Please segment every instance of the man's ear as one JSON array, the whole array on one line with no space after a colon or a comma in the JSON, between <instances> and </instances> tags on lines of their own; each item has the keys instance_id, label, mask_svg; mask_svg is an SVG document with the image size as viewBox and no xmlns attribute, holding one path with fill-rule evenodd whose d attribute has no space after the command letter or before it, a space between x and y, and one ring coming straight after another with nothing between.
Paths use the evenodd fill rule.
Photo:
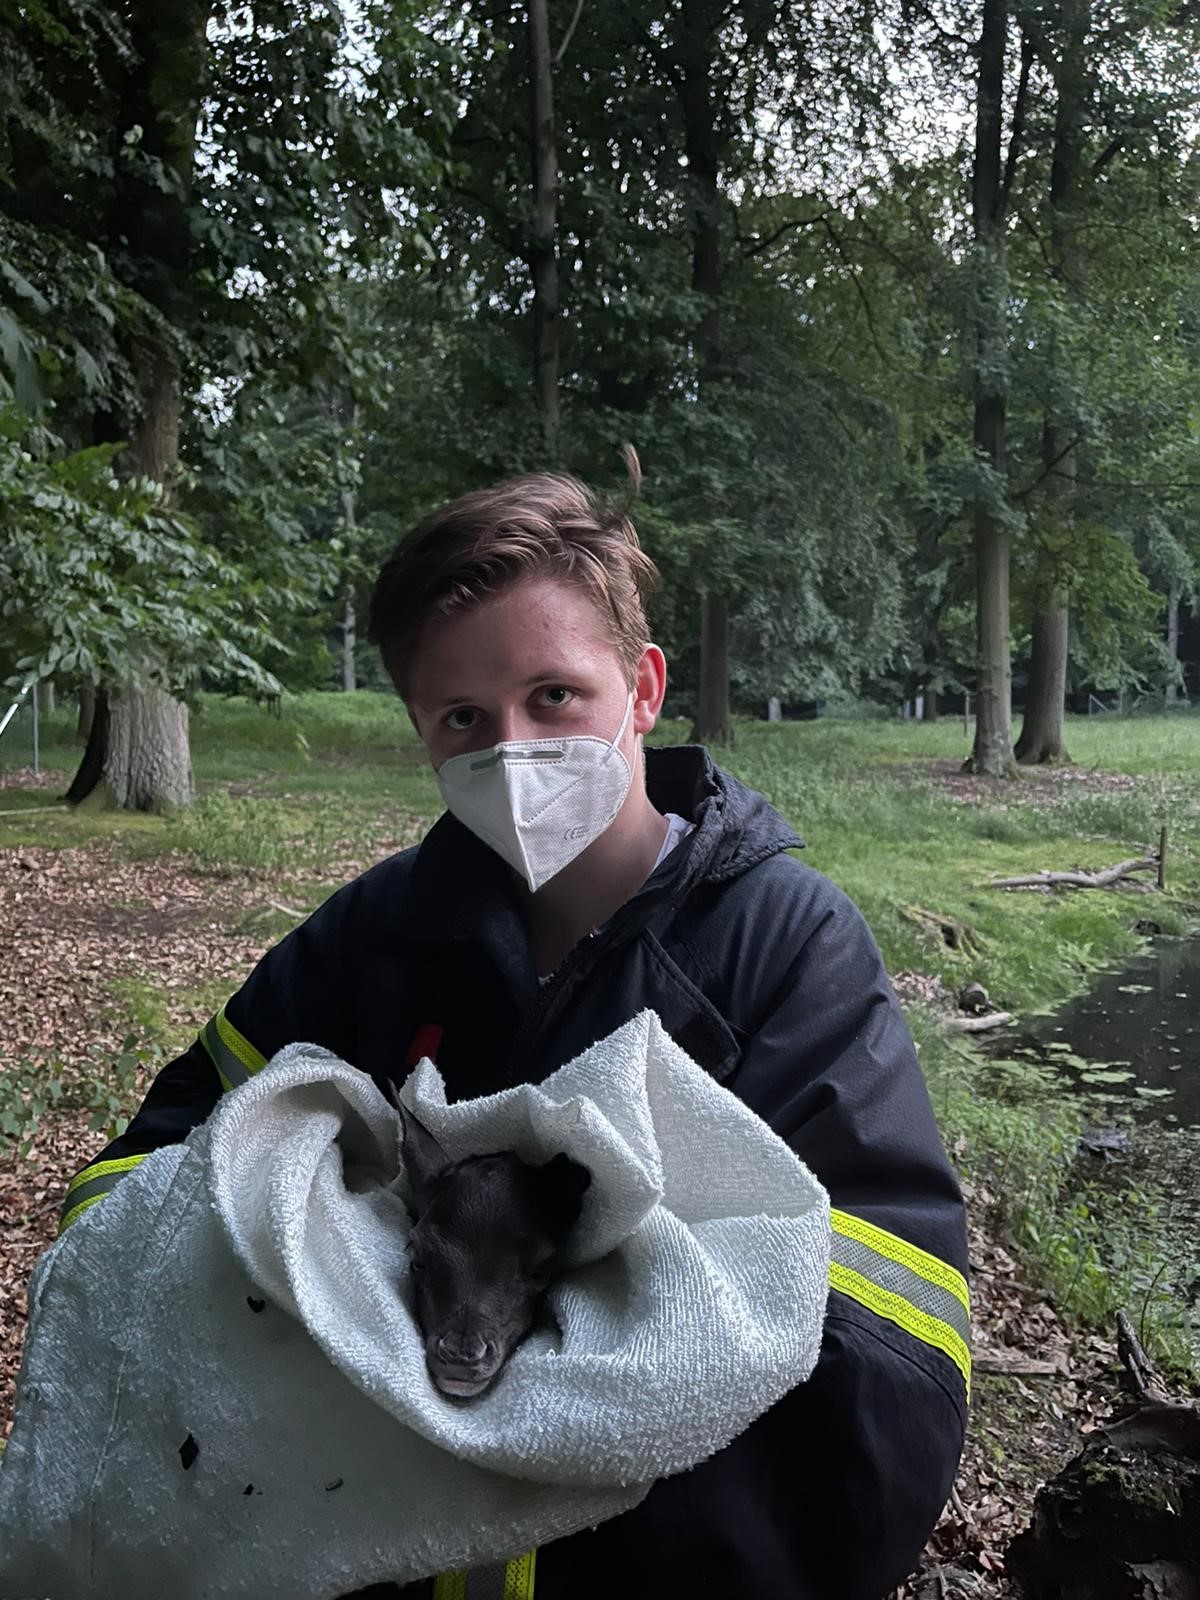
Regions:
<instances>
[{"instance_id":1,"label":"man's ear","mask_svg":"<svg viewBox=\"0 0 1200 1600\"><path fill-rule=\"evenodd\" d=\"M415 1210L418 1215L426 1209L435 1184L452 1163L436 1138L401 1100L392 1086L391 1097L400 1115L403 1129L403 1151L405 1171L411 1191Z\"/></svg>"},{"instance_id":2,"label":"man's ear","mask_svg":"<svg viewBox=\"0 0 1200 1600\"><path fill-rule=\"evenodd\" d=\"M646 647L637 665L634 688L633 726L636 733L644 735L652 730L661 711L666 689L666 664L664 654L658 646L651 644Z\"/></svg>"}]
</instances>

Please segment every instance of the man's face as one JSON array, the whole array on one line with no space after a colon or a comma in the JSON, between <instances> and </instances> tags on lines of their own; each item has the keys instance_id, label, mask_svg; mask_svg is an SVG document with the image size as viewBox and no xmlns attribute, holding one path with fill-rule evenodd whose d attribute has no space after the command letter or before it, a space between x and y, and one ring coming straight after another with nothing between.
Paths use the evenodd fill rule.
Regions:
<instances>
[{"instance_id":1,"label":"man's face","mask_svg":"<svg viewBox=\"0 0 1200 1600\"><path fill-rule=\"evenodd\" d=\"M424 629L409 680L406 702L435 769L452 756L487 749L501 742L587 734L611 740L622 722L630 689L597 605L581 590L549 578L522 582L452 617L435 619ZM646 657L638 673L638 699L622 744L628 757L635 735L652 727L662 696L651 667L649 697L643 700ZM662 658L652 646L645 656Z\"/></svg>"}]
</instances>

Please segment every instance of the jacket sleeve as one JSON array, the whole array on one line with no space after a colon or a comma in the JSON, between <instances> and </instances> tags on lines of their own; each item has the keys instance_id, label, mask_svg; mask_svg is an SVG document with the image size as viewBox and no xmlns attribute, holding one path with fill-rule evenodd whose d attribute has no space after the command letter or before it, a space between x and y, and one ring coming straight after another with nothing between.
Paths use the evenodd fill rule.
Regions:
<instances>
[{"instance_id":1,"label":"jacket sleeve","mask_svg":"<svg viewBox=\"0 0 1200 1600\"><path fill-rule=\"evenodd\" d=\"M771 893L734 896L722 908L720 950L739 952L731 965L714 953L709 985L742 1042L741 1060L726 1084L771 1124L824 1183L834 1207L831 1282L822 1347L812 1375L728 1447L696 1470L656 1485L647 1502L660 1540L661 1593L744 1592L803 1600L880 1600L912 1570L951 1490L964 1438L969 1377L965 1216L960 1191L942 1146L913 1044L871 933L854 905L827 880L787 858L770 874ZM617 1521L634 1557L640 1509ZM693 943L692 954L702 969L706 951ZM714 1536L697 1542L693 1532L706 1527Z\"/></svg>"},{"instance_id":2,"label":"jacket sleeve","mask_svg":"<svg viewBox=\"0 0 1200 1600\"><path fill-rule=\"evenodd\" d=\"M812 1378L789 1396L755 1448L771 1450L790 1440L828 1440L828 1452L804 1450L788 1497L802 1497L809 1536L788 1516L798 1567L816 1578L794 1592L876 1600L909 1574L950 1493L964 1440L970 1376L966 1227L961 1192L942 1145L917 1055L873 937L856 907L826 880L805 871L813 897L807 908L812 925L749 1045L733 1088L778 1131L824 1183L834 1208L830 1292L821 1354ZM814 1549L811 1528L823 1530Z\"/></svg>"},{"instance_id":3,"label":"jacket sleeve","mask_svg":"<svg viewBox=\"0 0 1200 1600\"><path fill-rule=\"evenodd\" d=\"M191 1047L160 1070L125 1132L111 1142L70 1182L61 1212L60 1232L107 1193L152 1150L183 1140L192 1129L205 1121L225 1090L248 1077L285 1044L299 1040L321 1044L349 1059L352 1041L345 974L354 967L350 949L362 941L361 917L365 878L359 878L336 893L260 959L244 984L205 1026Z\"/></svg>"}]
</instances>

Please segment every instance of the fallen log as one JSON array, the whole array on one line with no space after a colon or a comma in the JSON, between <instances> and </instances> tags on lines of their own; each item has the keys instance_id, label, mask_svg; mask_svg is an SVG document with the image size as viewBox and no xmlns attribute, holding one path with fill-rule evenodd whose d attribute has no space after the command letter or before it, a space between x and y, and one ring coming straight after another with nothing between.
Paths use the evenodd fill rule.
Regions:
<instances>
[{"instance_id":1,"label":"fallen log","mask_svg":"<svg viewBox=\"0 0 1200 1600\"><path fill-rule=\"evenodd\" d=\"M1013 1014L1002 1011L997 1011L983 1016L953 1017L946 1019L946 1026L953 1031L976 1033L990 1030L1012 1022Z\"/></svg>"},{"instance_id":2,"label":"fallen log","mask_svg":"<svg viewBox=\"0 0 1200 1600\"><path fill-rule=\"evenodd\" d=\"M1027 875L991 880L988 886L994 888L1064 887L1087 888L1108 888L1140 871L1158 871L1159 859L1154 856L1127 860L1099 872L1071 871L1046 871Z\"/></svg>"},{"instance_id":3,"label":"fallen log","mask_svg":"<svg viewBox=\"0 0 1200 1600\"><path fill-rule=\"evenodd\" d=\"M972 1356L972 1367L975 1372L1006 1376L1064 1376L1069 1372L1063 1361L1026 1357L1015 1351L1010 1352L975 1350Z\"/></svg>"}]
</instances>

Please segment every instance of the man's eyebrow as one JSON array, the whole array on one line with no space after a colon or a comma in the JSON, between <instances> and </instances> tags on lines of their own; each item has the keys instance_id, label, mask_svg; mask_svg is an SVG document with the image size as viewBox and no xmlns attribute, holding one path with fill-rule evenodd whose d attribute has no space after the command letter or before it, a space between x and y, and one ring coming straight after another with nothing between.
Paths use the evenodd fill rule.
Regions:
<instances>
[{"instance_id":1,"label":"man's eyebrow","mask_svg":"<svg viewBox=\"0 0 1200 1600\"><path fill-rule=\"evenodd\" d=\"M542 684L555 684L566 683L578 674L568 669L558 667L539 671L525 678L518 686L524 690ZM461 705L476 705L476 699L468 695L452 695L434 700L426 704L420 703L424 710L439 710Z\"/></svg>"}]
</instances>

